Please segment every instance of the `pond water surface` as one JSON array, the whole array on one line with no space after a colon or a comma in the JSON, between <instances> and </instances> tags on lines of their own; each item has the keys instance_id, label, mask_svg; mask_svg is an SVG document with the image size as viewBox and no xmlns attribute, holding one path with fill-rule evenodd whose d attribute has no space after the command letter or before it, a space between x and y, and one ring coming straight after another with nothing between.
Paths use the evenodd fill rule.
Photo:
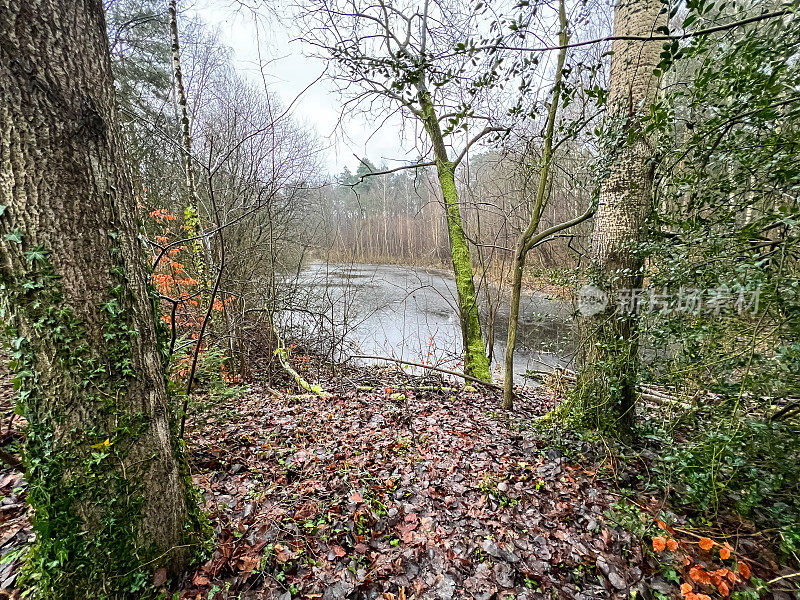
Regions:
<instances>
[{"instance_id":1,"label":"pond water surface","mask_svg":"<svg viewBox=\"0 0 800 600\"><path fill-rule=\"evenodd\" d=\"M300 274L300 285L309 291L317 310L326 312L325 319L315 321L330 329L328 333L339 337L347 345L344 354L359 354L391 357L460 370L461 338L457 311L455 281L442 271L406 266L363 264L338 264L315 262L308 265ZM548 371L560 366L570 366L574 355L572 309L568 302L538 293L530 293L523 297L514 372L522 375L528 370ZM495 321L493 370L498 377L505 350L508 319L508 298L504 297ZM480 292L482 324L486 322L487 309L484 294ZM299 313L293 316L295 326L305 318Z\"/></svg>"}]
</instances>

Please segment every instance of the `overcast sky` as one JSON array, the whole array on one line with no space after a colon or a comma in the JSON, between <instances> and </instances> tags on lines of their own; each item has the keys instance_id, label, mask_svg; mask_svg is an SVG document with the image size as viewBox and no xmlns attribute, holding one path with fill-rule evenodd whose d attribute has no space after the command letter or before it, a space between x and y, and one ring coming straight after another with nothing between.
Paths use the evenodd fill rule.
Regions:
<instances>
[{"instance_id":1,"label":"overcast sky","mask_svg":"<svg viewBox=\"0 0 800 600\"><path fill-rule=\"evenodd\" d=\"M260 69L262 63L270 92L278 96L286 106L299 96L291 111L296 119L311 126L325 144L324 163L331 174L339 173L346 166L353 170L359 165L354 155L366 156L378 164L383 160L398 165L397 160L413 160L418 154L414 147L412 131L403 132L399 118L391 119L381 127L357 115L345 119L342 126L337 127L343 101L333 83L324 79L302 92L325 71L325 61L304 56L302 42L294 40L298 34L297 28L288 20L278 24L276 20L254 19L252 15L226 0L196 0L185 16L198 15L210 28L218 30L222 42L233 50L235 67L239 73L260 84L262 80Z\"/></svg>"}]
</instances>

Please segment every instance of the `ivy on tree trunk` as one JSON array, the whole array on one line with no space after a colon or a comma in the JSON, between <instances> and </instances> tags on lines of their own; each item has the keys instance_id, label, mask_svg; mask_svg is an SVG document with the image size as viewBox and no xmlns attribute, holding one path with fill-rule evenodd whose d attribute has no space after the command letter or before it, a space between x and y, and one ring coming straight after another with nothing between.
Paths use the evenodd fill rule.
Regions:
<instances>
[{"instance_id":1,"label":"ivy on tree trunk","mask_svg":"<svg viewBox=\"0 0 800 600\"><path fill-rule=\"evenodd\" d=\"M175 574L187 565L203 528L174 428L176 416L169 400L154 304L137 235L135 200L121 147L103 7L99 0L3 0L0 4L0 206L0 305L11 352L20 409L29 422L23 454L36 541L27 558L24 581L41 598L140 598L146 595L153 570L162 567Z\"/></svg>"}]
</instances>

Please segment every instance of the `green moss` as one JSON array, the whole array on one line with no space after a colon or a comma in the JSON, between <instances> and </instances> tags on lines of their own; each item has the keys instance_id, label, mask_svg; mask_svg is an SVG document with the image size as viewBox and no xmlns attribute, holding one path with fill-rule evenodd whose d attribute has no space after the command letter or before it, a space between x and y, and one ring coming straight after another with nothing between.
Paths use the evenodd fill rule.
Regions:
<instances>
[{"instance_id":1,"label":"green moss","mask_svg":"<svg viewBox=\"0 0 800 600\"><path fill-rule=\"evenodd\" d=\"M459 309L464 350L465 373L485 381L491 381L490 365L486 353L478 313L477 300L474 282L471 257L463 227L454 175L455 165L447 159L438 122L430 96L427 92L421 92L419 96L425 127L432 139L436 153L437 171L445 205L451 253L458 295Z\"/></svg>"},{"instance_id":2,"label":"green moss","mask_svg":"<svg viewBox=\"0 0 800 600\"><path fill-rule=\"evenodd\" d=\"M633 423L636 398L636 382L637 340L620 330L631 326L622 319L612 316L604 315L594 323L593 342L589 358L579 374L577 384L569 396L567 405L562 412L573 424L616 436L624 437L630 434Z\"/></svg>"}]
</instances>

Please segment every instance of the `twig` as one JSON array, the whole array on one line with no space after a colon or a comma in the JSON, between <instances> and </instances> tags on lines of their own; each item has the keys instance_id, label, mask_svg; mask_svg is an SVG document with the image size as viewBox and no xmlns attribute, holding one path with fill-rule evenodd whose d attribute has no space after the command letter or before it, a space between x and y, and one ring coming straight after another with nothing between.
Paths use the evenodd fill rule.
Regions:
<instances>
[{"instance_id":1,"label":"twig","mask_svg":"<svg viewBox=\"0 0 800 600\"><path fill-rule=\"evenodd\" d=\"M220 245L220 262L215 283L210 297L207 311L200 330L195 348L185 396L183 403L181 418L180 434L179 438L183 440L189 399L195 374L200 350L204 333L213 310L215 298L219 288L225 264L225 246L222 231L218 228L218 233ZM214 192L212 176L210 174L208 179L209 191L209 195L214 213L215 219L219 223L219 214L217 208Z\"/></svg>"},{"instance_id":2,"label":"twig","mask_svg":"<svg viewBox=\"0 0 800 600\"><path fill-rule=\"evenodd\" d=\"M768 586L779 581L786 579L794 578L796 577L800 577L800 572L796 572L798 573L794 573L781 576L775 578L767 582Z\"/></svg>"},{"instance_id":3,"label":"twig","mask_svg":"<svg viewBox=\"0 0 800 600\"><path fill-rule=\"evenodd\" d=\"M510 46L502 44L492 44L484 46L469 47L464 50L468 52L479 50L505 50L531 52L545 52L573 48L619 40L624 41L641 41L645 42L682 40L709 34L725 31L749 24L793 14L791 10L787 9L752 17L735 22L690 32L685 32L681 34L669 35L641 36L626 35L620 36L610 36L563 45L536 47L528 47Z\"/></svg>"}]
</instances>

